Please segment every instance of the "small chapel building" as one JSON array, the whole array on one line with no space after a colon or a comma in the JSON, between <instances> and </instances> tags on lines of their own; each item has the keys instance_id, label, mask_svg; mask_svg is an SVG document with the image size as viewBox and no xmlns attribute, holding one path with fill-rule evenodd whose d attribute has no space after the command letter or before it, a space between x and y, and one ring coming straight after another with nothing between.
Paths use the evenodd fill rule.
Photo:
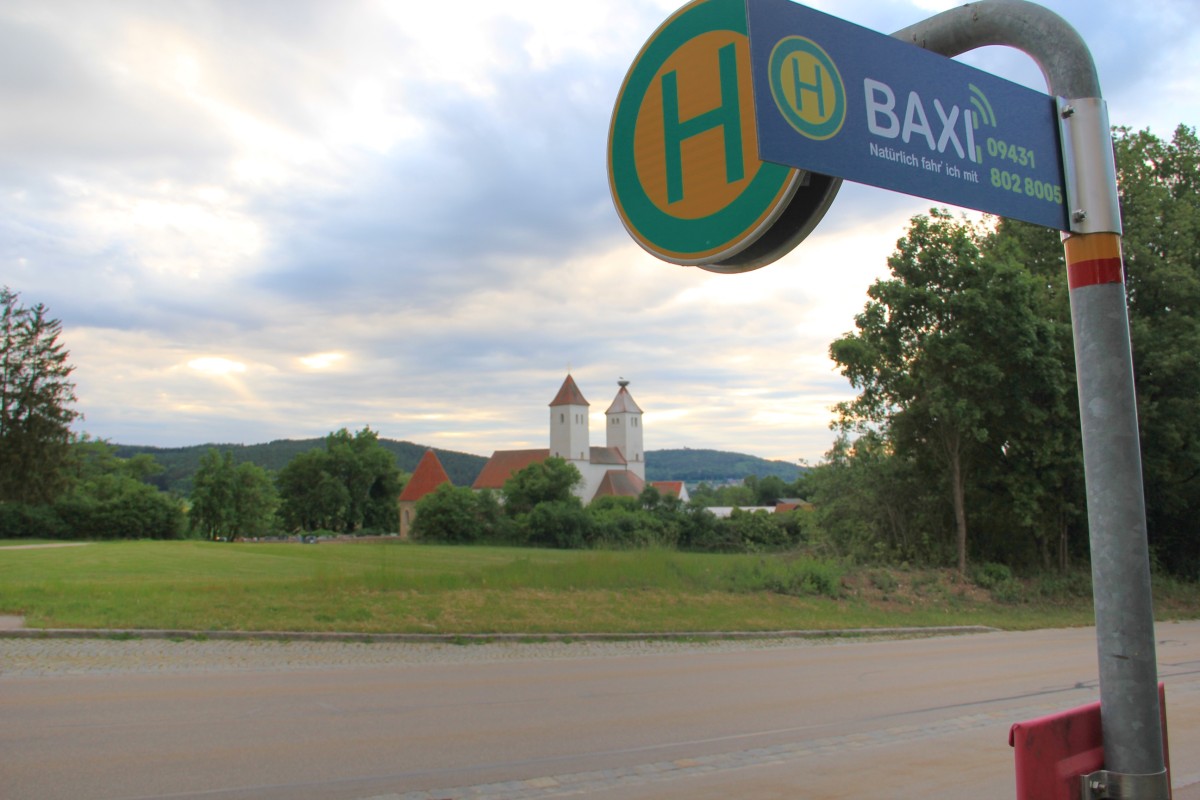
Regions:
<instances>
[{"instance_id":1,"label":"small chapel building","mask_svg":"<svg viewBox=\"0 0 1200 800\"><path fill-rule=\"evenodd\" d=\"M398 500L400 523L400 538L406 540L411 537L411 530L416 511L417 502L443 484L453 484L433 449L428 449L425 453L400 494Z\"/></svg>"},{"instance_id":2,"label":"small chapel building","mask_svg":"<svg viewBox=\"0 0 1200 800\"><path fill-rule=\"evenodd\" d=\"M629 380L618 380L619 389L605 414L605 446L591 446L590 441L588 402L569 373L549 406L549 447L545 449L495 451L473 484L472 489L501 489L509 477L521 469L550 457L560 457L577 468L583 478L574 493L586 504L601 496L638 496L645 487L645 457L643 433L643 413L628 391Z\"/></svg>"}]
</instances>

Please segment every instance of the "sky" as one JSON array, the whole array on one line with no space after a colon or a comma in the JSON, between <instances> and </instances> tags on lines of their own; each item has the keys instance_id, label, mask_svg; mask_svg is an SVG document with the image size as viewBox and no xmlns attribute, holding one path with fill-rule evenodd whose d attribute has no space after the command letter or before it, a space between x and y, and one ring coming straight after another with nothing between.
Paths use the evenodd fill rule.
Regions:
<instances>
[{"instance_id":1,"label":"sky","mask_svg":"<svg viewBox=\"0 0 1200 800\"><path fill-rule=\"evenodd\" d=\"M642 44L681 3L671 0L531 0L432 2L369 0L7 0L0 4L0 282L61 320L77 393L78 431L116 443L167 447L313 437L368 426L384 437L485 456L494 450L548 446L548 404L569 371L591 404L593 444L602 444L603 414L623 377L644 412L645 448L711 448L815 464L833 441L831 407L854 394L827 355L830 342L849 331L909 219L933 202L847 183L813 236L776 264L735 276L659 262L630 239L612 206L606 176L607 127L621 82ZM1200 5L1193 0L1046 0L1090 44L1113 122L1168 138L1178 124L1200 124ZM808 5L887 34L957 4L932 0L822 0ZM960 60L1043 92L1046 86L1031 59L1015 51L989 46Z\"/></svg>"}]
</instances>

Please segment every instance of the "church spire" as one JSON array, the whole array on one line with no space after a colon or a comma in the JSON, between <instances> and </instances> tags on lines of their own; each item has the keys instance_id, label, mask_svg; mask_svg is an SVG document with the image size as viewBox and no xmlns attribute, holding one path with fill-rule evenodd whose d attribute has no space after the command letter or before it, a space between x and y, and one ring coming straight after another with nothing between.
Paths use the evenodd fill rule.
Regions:
<instances>
[{"instance_id":1,"label":"church spire","mask_svg":"<svg viewBox=\"0 0 1200 800\"><path fill-rule=\"evenodd\" d=\"M622 378L618 382L619 390L606 412L606 445L611 448L618 448L625 459L629 469L645 480L644 445L642 423L643 412L634 400L628 390L629 381Z\"/></svg>"},{"instance_id":2,"label":"church spire","mask_svg":"<svg viewBox=\"0 0 1200 800\"><path fill-rule=\"evenodd\" d=\"M550 404L550 455L563 458L569 461L588 461L590 451L588 423L588 403L573 380L572 375L568 374L557 394Z\"/></svg>"},{"instance_id":3,"label":"church spire","mask_svg":"<svg viewBox=\"0 0 1200 800\"><path fill-rule=\"evenodd\" d=\"M579 405L586 406L590 405L583 396L569 372L557 394L550 404L551 407L562 405Z\"/></svg>"}]
</instances>

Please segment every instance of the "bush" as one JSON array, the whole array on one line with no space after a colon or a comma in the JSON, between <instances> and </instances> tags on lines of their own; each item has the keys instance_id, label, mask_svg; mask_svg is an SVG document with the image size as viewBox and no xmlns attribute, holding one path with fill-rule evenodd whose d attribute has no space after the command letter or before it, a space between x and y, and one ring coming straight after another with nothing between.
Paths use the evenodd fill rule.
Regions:
<instances>
[{"instance_id":1,"label":"bush","mask_svg":"<svg viewBox=\"0 0 1200 800\"><path fill-rule=\"evenodd\" d=\"M16 503L0 503L0 539L37 538L47 538L54 539L67 538L69 532L60 517L51 506Z\"/></svg>"},{"instance_id":2,"label":"bush","mask_svg":"<svg viewBox=\"0 0 1200 800\"><path fill-rule=\"evenodd\" d=\"M473 543L487 537L486 520L481 513L482 503L471 489L444 483L417 502L412 528L413 540L459 544Z\"/></svg>"},{"instance_id":3,"label":"bush","mask_svg":"<svg viewBox=\"0 0 1200 800\"><path fill-rule=\"evenodd\" d=\"M781 523L781 518L777 519L775 514L759 511L748 512L735 508L725 522L741 545L741 549L751 552L778 550L788 547L790 543L787 530Z\"/></svg>"},{"instance_id":4,"label":"bush","mask_svg":"<svg viewBox=\"0 0 1200 800\"><path fill-rule=\"evenodd\" d=\"M129 479L111 482L104 492L76 491L60 499L55 505L55 510L72 538L103 539L176 539L181 537L184 525L184 516L178 501L149 485Z\"/></svg>"},{"instance_id":5,"label":"bush","mask_svg":"<svg viewBox=\"0 0 1200 800\"><path fill-rule=\"evenodd\" d=\"M728 590L742 592L768 591L789 596L808 596L819 595L835 598L841 595L842 568L834 564L806 558L775 558L771 559L759 559L730 573L728 579Z\"/></svg>"},{"instance_id":6,"label":"bush","mask_svg":"<svg viewBox=\"0 0 1200 800\"><path fill-rule=\"evenodd\" d=\"M565 549L581 549L590 546L595 540L596 526L593 520L578 501L571 498L575 501L555 501L538 503L531 512L519 519L526 531L528 544L538 546Z\"/></svg>"},{"instance_id":7,"label":"bush","mask_svg":"<svg viewBox=\"0 0 1200 800\"><path fill-rule=\"evenodd\" d=\"M679 512L663 508L647 510L639 498L619 497L603 497L588 505L587 512L594 524L593 539L594 546L618 549L635 549L655 547L674 547L678 542L682 525Z\"/></svg>"},{"instance_id":8,"label":"bush","mask_svg":"<svg viewBox=\"0 0 1200 800\"><path fill-rule=\"evenodd\" d=\"M886 570L875 570L869 573L869 579L872 585L881 592L890 593L896 591L899 587L899 582L893 574Z\"/></svg>"},{"instance_id":9,"label":"bush","mask_svg":"<svg viewBox=\"0 0 1200 800\"><path fill-rule=\"evenodd\" d=\"M1010 579L998 583L990 588L990 592L994 600L999 603L1009 605L1016 605L1027 601L1027 592L1021 582L1014 579Z\"/></svg>"},{"instance_id":10,"label":"bush","mask_svg":"<svg viewBox=\"0 0 1200 800\"><path fill-rule=\"evenodd\" d=\"M978 587L990 590L1012 581L1013 575L1010 568L1005 565L989 562L976 567L971 572L971 579Z\"/></svg>"},{"instance_id":11,"label":"bush","mask_svg":"<svg viewBox=\"0 0 1200 800\"><path fill-rule=\"evenodd\" d=\"M1085 598L1092 597L1092 585L1090 572L1081 569L1069 572L1063 573L1049 573L1041 575L1035 580L1032 588L1038 597L1048 600L1055 600Z\"/></svg>"}]
</instances>

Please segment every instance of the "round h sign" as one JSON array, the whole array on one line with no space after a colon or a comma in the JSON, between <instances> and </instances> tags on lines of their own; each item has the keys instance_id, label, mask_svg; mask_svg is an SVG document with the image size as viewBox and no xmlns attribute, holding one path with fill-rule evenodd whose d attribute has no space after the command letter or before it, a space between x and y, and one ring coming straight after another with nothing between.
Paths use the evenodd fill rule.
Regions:
<instances>
[{"instance_id":1,"label":"round h sign","mask_svg":"<svg viewBox=\"0 0 1200 800\"><path fill-rule=\"evenodd\" d=\"M759 160L744 0L694 0L665 21L644 45L627 74L616 103L609 133L608 167L610 187L616 208L627 230L644 249L665 261L723 272L738 272L764 265L790 249L816 224L836 191L837 180Z\"/></svg>"}]
</instances>

